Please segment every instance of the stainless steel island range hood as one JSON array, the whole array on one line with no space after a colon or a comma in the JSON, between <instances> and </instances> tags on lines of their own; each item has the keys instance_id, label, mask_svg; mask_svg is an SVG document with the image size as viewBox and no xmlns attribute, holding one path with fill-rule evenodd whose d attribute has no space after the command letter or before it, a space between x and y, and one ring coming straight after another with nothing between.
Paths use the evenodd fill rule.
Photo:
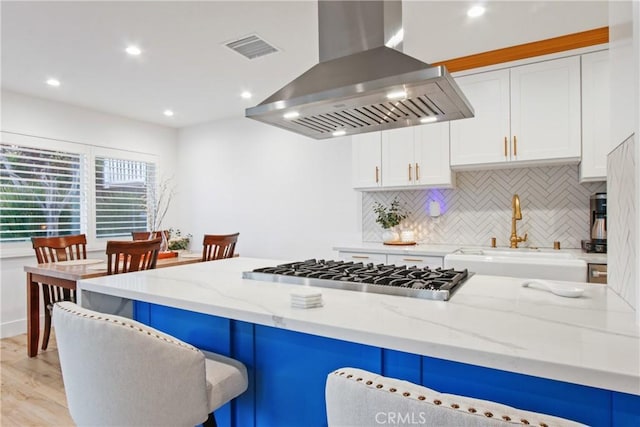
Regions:
<instances>
[{"instance_id":1,"label":"stainless steel island range hood","mask_svg":"<svg viewBox=\"0 0 640 427\"><path fill-rule=\"evenodd\" d=\"M455 120L474 116L473 108L444 66L432 66L387 46L393 41L402 39L401 1L348 1L318 0L319 42L319 63L255 107L246 109L246 117L257 120L317 139L411 126L430 122Z\"/></svg>"}]
</instances>

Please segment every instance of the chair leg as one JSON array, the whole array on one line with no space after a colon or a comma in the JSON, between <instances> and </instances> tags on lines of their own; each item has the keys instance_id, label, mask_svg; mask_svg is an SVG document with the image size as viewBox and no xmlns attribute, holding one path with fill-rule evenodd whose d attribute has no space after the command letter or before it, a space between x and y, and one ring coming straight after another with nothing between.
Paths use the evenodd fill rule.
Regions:
<instances>
[{"instance_id":1,"label":"chair leg","mask_svg":"<svg viewBox=\"0 0 640 427\"><path fill-rule=\"evenodd\" d=\"M44 311L44 330L42 343L41 347L42 351L47 349L50 336L51 328L51 317L50 306L53 299L54 299L51 294L55 291L48 286L49 285L44 285L42 291L43 291Z\"/></svg>"},{"instance_id":2,"label":"chair leg","mask_svg":"<svg viewBox=\"0 0 640 427\"><path fill-rule=\"evenodd\" d=\"M201 425L204 427L217 427L217 422L216 424L215 416L213 412L211 412L208 417L206 421Z\"/></svg>"}]
</instances>

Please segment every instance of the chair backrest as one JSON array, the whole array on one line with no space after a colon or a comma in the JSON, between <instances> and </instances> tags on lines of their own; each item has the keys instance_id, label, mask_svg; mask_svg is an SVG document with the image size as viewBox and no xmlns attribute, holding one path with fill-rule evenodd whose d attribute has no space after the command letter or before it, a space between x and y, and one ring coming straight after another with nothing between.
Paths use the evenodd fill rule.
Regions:
<instances>
[{"instance_id":1,"label":"chair backrest","mask_svg":"<svg viewBox=\"0 0 640 427\"><path fill-rule=\"evenodd\" d=\"M224 235L204 235L203 244L203 253L202 260L206 261L224 259L233 257L239 233Z\"/></svg>"},{"instance_id":2,"label":"chair backrest","mask_svg":"<svg viewBox=\"0 0 640 427\"><path fill-rule=\"evenodd\" d=\"M123 317L98 313L69 302L55 303L53 316L62 375L70 414L77 425L123 426L192 426L200 423L207 418L208 408L204 354L193 346L138 322Z\"/></svg>"},{"instance_id":3,"label":"chair backrest","mask_svg":"<svg viewBox=\"0 0 640 427\"><path fill-rule=\"evenodd\" d=\"M31 239L38 263L47 263L82 259L86 259L86 246L87 242L85 233L77 235L71 235L48 237L32 237Z\"/></svg>"},{"instance_id":4,"label":"chair backrest","mask_svg":"<svg viewBox=\"0 0 640 427\"><path fill-rule=\"evenodd\" d=\"M158 238L151 240L129 241L108 241L106 249L108 268L108 274L116 274L142 270L155 269L162 239Z\"/></svg>"},{"instance_id":5,"label":"chair backrest","mask_svg":"<svg viewBox=\"0 0 640 427\"><path fill-rule=\"evenodd\" d=\"M163 230L161 231L147 231L137 232L135 231L131 233L133 241L154 239L160 237L162 232L168 242L170 234L168 230Z\"/></svg>"},{"instance_id":6,"label":"chair backrest","mask_svg":"<svg viewBox=\"0 0 640 427\"><path fill-rule=\"evenodd\" d=\"M444 394L422 386L405 381L386 377L356 368L342 368L328 374L325 391L328 426L358 426L367 427L377 425L430 425L434 426L501 427L517 424L560 426L573 427L584 425L568 420L552 416L518 409L493 402L456 395Z\"/></svg>"}]
</instances>

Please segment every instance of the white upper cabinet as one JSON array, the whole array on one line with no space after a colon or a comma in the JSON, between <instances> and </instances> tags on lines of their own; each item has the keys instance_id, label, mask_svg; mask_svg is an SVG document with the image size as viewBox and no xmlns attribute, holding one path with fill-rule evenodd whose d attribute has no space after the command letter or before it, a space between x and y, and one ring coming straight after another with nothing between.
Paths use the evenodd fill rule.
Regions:
<instances>
[{"instance_id":1,"label":"white upper cabinet","mask_svg":"<svg viewBox=\"0 0 640 427\"><path fill-rule=\"evenodd\" d=\"M382 169L383 173L382 186L386 188L391 187L435 186L442 187L453 187L453 176L449 164L449 123L433 123L382 132Z\"/></svg>"},{"instance_id":2,"label":"white upper cabinet","mask_svg":"<svg viewBox=\"0 0 640 427\"><path fill-rule=\"evenodd\" d=\"M475 117L451 122L451 166L491 165L496 166L515 163L536 164L579 161L581 136L580 119L580 58L576 56L461 77L456 79L475 110Z\"/></svg>"},{"instance_id":3,"label":"white upper cabinet","mask_svg":"<svg viewBox=\"0 0 640 427\"><path fill-rule=\"evenodd\" d=\"M454 179L455 175L451 170L450 165L450 152L449 148L450 134L450 128L449 123L433 123L413 127L415 140L414 151L414 158L415 164L414 171L414 185L423 185L443 187L453 187L455 183Z\"/></svg>"},{"instance_id":4,"label":"white upper cabinet","mask_svg":"<svg viewBox=\"0 0 640 427\"><path fill-rule=\"evenodd\" d=\"M510 118L509 69L458 77L456 81L470 102L475 111L475 117L451 122L451 166L482 164L491 164L509 161L509 152L507 140L510 136Z\"/></svg>"},{"instance_id":5,"label":"white upper cabinet","mask_svg":"<svg viewBox=\"0 0 640 427\"><path fill-rule=\"evenodd\" d=\"M381 132L371 132L352 136L352 182L354 188L373 188L380 187L382 182L381 159Z\"/></svg>"},{"instance_id":6,"label":"white upper cabinet","mask_svg":"<svg viewBox=\"0 0 640 427\"><path fill-rule=\"evenodd\" d=\"M610 68L609 51L605 50L582 55L582 160L580 166L580 182L606 180L606 167L608 150L610 145L610 106L609 102L610 90Z\"/></svg>"},{"instance_id":7,"label":"white upper cabinet","mask_svg":"<svg viewBox=\"0 0 640 427\"><path fill-rule=\"evenodd\" d=\"M579 161L581 153L581 109L580 86L580 58L576 56L511 68L511 125L512 145L511 160L523 161L563 159Z\"/></svg>"}]
</instances>

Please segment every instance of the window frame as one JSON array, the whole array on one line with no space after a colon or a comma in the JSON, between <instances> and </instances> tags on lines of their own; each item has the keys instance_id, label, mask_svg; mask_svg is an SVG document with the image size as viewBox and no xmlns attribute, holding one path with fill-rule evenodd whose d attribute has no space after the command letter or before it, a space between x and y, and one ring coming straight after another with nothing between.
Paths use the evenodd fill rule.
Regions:
<instances>
[{"instance_id":1,"label":"window frame","mask_svg":"<svg viewBox=\"0 0 640 427\"><path fill-rule=\"evenodd\" d=\"M98 238L96 228L96 198L95 165L96 157L104 157L124 160L141 161L155 164L155 191L158 192L159 168L159 155L119 149L117 149L61 140L13 133L4 131L0 131L2 143L37 149L60 151L81 155L81 175L80 182L81 204L81 233L85 233L87 237L87 251L98 251L106 249L106 240L130 240L130 238L120 237L106 237ZM22 241L18 242L0 242L0 259L33 255L33 249L29 241Z\"/></svg>"}]
</instances>

